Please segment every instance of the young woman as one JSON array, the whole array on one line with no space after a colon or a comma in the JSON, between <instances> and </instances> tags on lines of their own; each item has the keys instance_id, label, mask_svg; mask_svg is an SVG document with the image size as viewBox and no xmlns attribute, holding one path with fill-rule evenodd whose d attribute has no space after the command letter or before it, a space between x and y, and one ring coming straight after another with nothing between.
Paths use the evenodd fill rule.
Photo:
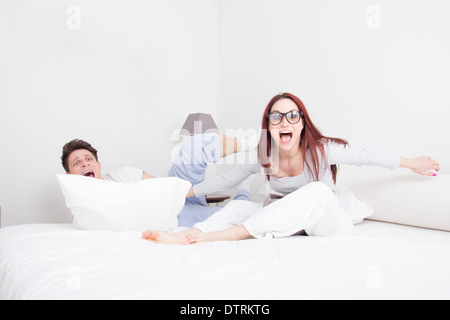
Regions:
<instances>
[{"instance_id":1,"label":"young woman","mask_svg":"<svg viewBox=\"0 0 450 320\"><path fill-rule=\"evenodd\" d=\"M212 180L194 186L193 191L197 195L220 192L236 185L246 179L249 175L261 172L265 174L273 192L263 205L247 201L233 201L220 211L203 222L197 224L191 229L182 232L168 233L149 230L143 233L142 238L156 242L189 244L206 241L235 240L264 237L268 235L275 237L282 237L300 234L326 236L350 233L354 222L348 212L352 209L342 203L336 191L337 164L366 165L374 165L394 169L398 167L407 168L418 174L431 176L437 175L429 170L439 171L439 163L429 157L407 158L373 152L360 148L350 147L344 139L324 137L312 122L302 101L292 94L285 93L276 96L270 101L264 112L262 123L262 131L258 152L259 163L243 165Z\"/></svg>"}]
</instances>

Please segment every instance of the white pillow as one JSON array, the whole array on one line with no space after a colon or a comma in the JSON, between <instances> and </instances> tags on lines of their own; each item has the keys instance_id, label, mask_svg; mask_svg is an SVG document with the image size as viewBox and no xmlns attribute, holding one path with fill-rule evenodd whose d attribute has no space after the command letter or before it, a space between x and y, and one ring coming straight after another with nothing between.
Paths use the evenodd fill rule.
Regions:
<instances>
[{"instance_id":1,"label":"white pillow","mask_svg":"<svg viewBox=\"0 0 450 320\"><path fill-rule=\"evenodd\" d=\"M343 184L364 200L370 206L374 209L373 215L368 219L441 230L450 231L450 175L440 173L435 177L431 177L418 175L407 169L397 169L393 171L378 167L364 167L342 166L337 178L337 184Z\"/></svg>"},{"instance_id":2,"label":"white pillow","mask_svg":"<svg viewBox=\"0 0 450 320\"><path fill-rule=\"evenodd\" d=\"M93 230L132 231L143 231L148 229L167 230L177 227L177 216L185 204L185 197L191 186L189 182L173 177L149 179L131 183L122 183L97 179L76 175L65 174L56 176L58 180L67 205L74 217L74 225L82 229Z\"/></svg>"}]
</instances>

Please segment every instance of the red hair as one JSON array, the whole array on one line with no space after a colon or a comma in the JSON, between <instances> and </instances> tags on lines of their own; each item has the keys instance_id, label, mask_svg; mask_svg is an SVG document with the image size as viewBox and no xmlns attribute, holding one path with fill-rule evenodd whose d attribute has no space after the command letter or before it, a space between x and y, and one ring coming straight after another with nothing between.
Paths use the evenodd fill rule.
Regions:
<instances>
[{"instance_id":1,"label":"red hair","mask_svg":"<svg viewBox=\"0 0 450 320\"><path fill-rule=\"evenodd\" d=\"M283 99L290 99L295 103L302 114L304 128L301 133L301 137L299 146L303 156L306 165L315 182L320 180L320 173L319 152L326 165L324 145L325 144L330 141L345 145L349 144L345 139L333 138L324 136L317 127L313 124L303 103L298 97L288 93L282 93L272 98L264 112L262 122L262 132L258 149L258 155L261 165L265 170L269 179L270 179L271 166L270 160L271 152L271 135L268 129L268 116L274 104ZM333 180L336 184L337 167L336 165L331 165L330 167L332 174ZM308 153L308 159L305 158Z\"/></svg>"}]
</instances>

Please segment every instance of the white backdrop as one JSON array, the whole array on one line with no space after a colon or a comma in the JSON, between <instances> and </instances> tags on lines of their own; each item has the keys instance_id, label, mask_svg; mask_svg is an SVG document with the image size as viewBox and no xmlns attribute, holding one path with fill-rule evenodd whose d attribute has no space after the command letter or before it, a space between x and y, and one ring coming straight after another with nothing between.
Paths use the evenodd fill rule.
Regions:
<instances>
[{"instance_id":1,"label":"white backdrop","mask_svg":"<svg viewBox=\"0 0 450 320\"><path fill-rule=\"evenodd\" d=\"M170 139L173 131L182 126L189 112L217 113L217 2L208 0L31 0L0 0L0 138L0 203L2 207L3 225L37 222L64 222L70 219L54 174L64 172L59 159L64 144L75 138L85 139L98 149L104 172L126 165L139 167L156 176L165 176L168 170L172 143Z\"/></svg>"},{"instance_id":2,"label":"white backdrop","mask_svg":"<svg viewBox=\"0 0 450 320\"><path fill-rule=\"evenodd\" d=\"M428 1L410 0L383 1L377 0L330 0L310 1L288 0L219 0L219 114L222 126L229 128L260 127L261 113L274 95L280 92L291 92L302 99L314 121L326 135L348 139L351 145L369 147L406 156L415 156L429 154L441 161L443 171L449 173L450 157L450 129L449 122L450 110L450 46L450 20L446 17L450 11L450 2L445 0L432 0Z\"/></svg>"},{"instance_id":3,"label":"white backdrop","mask_svg":"<svg viewBox=\"0 0 450 320\"><path fill-rule=\"evenodd\" d=\"M445 0L398 0L394 1L328 0L314 1L292 0L0 0L0 199L3 226L22 223L71 221L54 174L63 172L59 159L62 145L73 138L85 139L98 148L104 173L123 165L139 166L155 176L164 176L169 168L173 134L190 112L212 113L222 132L240 129L258 129L262 111L272 96L281 91L299 95L324 134L348 139L351 144L395 152L405 156L432 155L440 161L443 172L449 172L450 156L449 102L450 98L450 39L448 35L450 2Z\"/></svg>"}]
</instances>

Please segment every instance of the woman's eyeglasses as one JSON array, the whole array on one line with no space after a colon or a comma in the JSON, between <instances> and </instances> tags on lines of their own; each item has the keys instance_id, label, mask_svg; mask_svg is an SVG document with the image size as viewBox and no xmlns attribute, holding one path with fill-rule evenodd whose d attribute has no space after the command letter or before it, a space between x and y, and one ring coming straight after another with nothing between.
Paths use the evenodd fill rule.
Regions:
<instances>
[{"instance_id":1,"label":"woman's eyeglasses","mask_svg":"<svg viewBox=\"0 0 450 320\"><path fill-rule=\"evenodd\" d=\"M293 110L286 113L275 112L273 113L268 114L268 118L269 122L273 125L277 125L281 123L283 119L283 117L286 117L286 119L289 123L294 124L298 123L303 116L302 112L297 110Z\"/></svg>"}]
</instances>

